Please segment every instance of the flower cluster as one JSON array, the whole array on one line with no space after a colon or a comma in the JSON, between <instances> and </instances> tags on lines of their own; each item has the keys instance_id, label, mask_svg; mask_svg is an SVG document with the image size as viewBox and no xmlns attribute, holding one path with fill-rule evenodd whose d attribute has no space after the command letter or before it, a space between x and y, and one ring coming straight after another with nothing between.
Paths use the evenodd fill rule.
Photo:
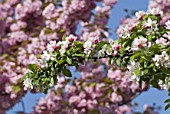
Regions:
<instances>
[{"instance_id":1,"label":"flower cluster","mask_svg":"<svg viewBox=\"0 0 170 114\"><path fill-rule=\"evenodd\" d=\"M163 66L167 68L169 68L170 66L169 67L170 64L169 57L165 51L164 50L161 54L161 55L156 54L154 58L153 57L153 61L154 61L156 66L159 67L159 66Z\"/></svg>"},{"instance_id":2,"label":"flower cluster","mask_svg":"<svg viewBox=\"0 0 170 114\"><path fill-rule=\"evenodd\" d=\"M88 55L90 54L93 49L99 41L99 37L97 36L93 37L89 37L87 41L83 44L84 49L84 53Z\"/></svg>"},{"instance_id":3,"label":"flower cluster","mask_svg":"<svg viewBox=\"0 0 170 114\"><path fill-rule=\"evenodd\" d=\"M72 35L63 37L63 41L57 43L53 41L47 45L47 49L41 57L40 62L41 60L41 68L36 67L31 71L35 72L41 72L41 75L47 75L43 71L51 73L55 72L55 75L61 73L67 76L71 76L70 71L66 68L69 66L76 66L78 69L78 65L84 63L84 59L87 61L91 59L94 60L106 57L109 58L108 63L115 63L119 66L123 66L127 67L130 72L130 76L132 80L135 80L141 83L143 81L150 85L153 83L148 82L148 78L145 77L145 75L150 76L150 79L158 74L156 73L161 71L163 75L170 75L169 72L165 72L162 70L167 70L169 66L168 44L169 40L165 35L167 34L168 30L168 23L164 26L160 26L160 16L162 16L162 12L156 8L154 9L149 9L146 13L142 12L137 13L137 16L142 15L141 19L136 22L135 26L128 24L126 27L127 30L131 32L128 37L124 37L116 40L117 41L100 41L98 36L89 36L85 42L77 42L76 39L78 38ZM29 78L33 78L31 74ZM122 35L124 32L122 29ZM160 52L163 55L159 55ZM54 81L55 84L58 81ZM152 86L157 86L156 84ZM161 40L164 39L164 41ZM53 76L54 79L54 73ZM149 71L154 71L152 72ZM48 89L48 84L47 87Z\"/></svg>"},{"instance_id":4,"label":"flower cluster","mask_svg":"<svg viewBox=\"0 0 170 114\"><path fill-rule=\"evenodd\" d=\"M151 8L146 12L140 11L136 13L137 20L134 19L136 24L133 28L132 30L128 23L125 23L128 25L123 25L127 27L125 27L121 30L118 31L122 31L122 33L118 32L119 36L123 39L118 40L122 46L122 53L120 50L118 54L119 55L123 56L121 57L123 64L126 64L128 69L130 72L131 79L136 81L139 82L144 81L149 84L150 84L155 87L159 88L158 84L159 80L154 80L157 84L152 85L153 84L148 81L147 76L151 77L149 79L152 77L157 77L157 73L161 71L161 75L169 75L170 72L168 72L170 59L169 61L169 38L168 34L169 30L169 21L165 22L165 25L161 26L161 21L163 17L163 12L158 8ZM128 36L125 37L120 34L126 34L127 32L128 30ZM162 82L165 82L165 78L161 78ZM123 30L126 29L126 31ZM125 63L123 61L124 59Z\"/></svg>"},{"instance_id":5,"label":"flower cluster","mask_svg":"<svg viewBox=\"0 0 170 114\"><path fill-rule=\"evenodd\" d=\"M45 98L41 98L40 100L34 108L34 113L44 113L48 112L52 113L57 112L63 114L61 113L72 114L81 114L94 112L95 113L113 113L117 114L122 113L133 113L133 110L131 110L129 105L124 105L125 102L130 101L132 96L135 96L135 93L139 93L146 90L148 86L144 85L143 86L141 90L138 85L128 80L128 76L126 72L124 72L119 69L114 70L110 69L109 68L108 74L103 73L101 69L101 66L93 64L90 63L92 68L87 69L89 65L89 63L84 64L86 65L80 66L80 67L79 71L81 68L82 73L80 78L74 80L72 85L65 85L67 84L63 82L68 80L63 78L63 77L59 79L60 86L58 86L58 84L56 89L50 91ZM123 78L124 80L121 79Z\"/></svg>"},{"instance_id":6,"label":"flower cluster","mask_svg":"<svg viewBox=\"0 0 170 114\"><path fill-rule=\"evenodd\" d=\"M81 1L73 0L70 2L67 0L60 1L52 0L6 0L4 1L0 1L0 26L1 24L0 33L0 68L1 80L0 78L1 87L0 91L5 95L1 95L0 113L5 113L5 111L12 107L25 93L22 82L20 81L23 76L27 71L27 64L34 64L38 62L37 56L39 59L41 53L45 50L47 43L52 40L56 41L61 40L61 36L66 33L68 34L72 33L74 34L76 30L77 26L80 21L85 22L94 17L91 15L91 11L97 6L96 2L102 2L99 0L83 0ZM110 6L110 11L115 0L104 1ZM51 58L54 56L47 56ZM55 49L58 47L54 47L54 51ZM61 52L65 52L62 49Z\"/></svg>"},{"instance_id":7,"label":"flower cluster","mask_svg":"<svg viewBox=\"0 0 170 114\"><path fill-rule=\"evenodd\" d=\"M47 92L48 88L56 84L57 83L56 88L64 88L63 81L65 76L72 77L71 73L68 68L71 66L81 69L80 73L82 77L77 83L77 91L81 91L83 87L84 92L87 92L86 96L80 99L81 103L77 105L73 98L59 96L50 92L49 98L47 95L47 100L42 100L40 109L36 109L39 110L46 109L44 113L48 113L50 109L55 112L58 101L64 101L64 98L69 98L65 101L70 101L67 106L73 106L70 111L74 108L74 113L84 113L96 108L102 113L109 112L131 112L130 107L125 105L121 106L116 105L123 102L125 104L123 96L119 94L119 90L117 85L121 85L121 89L125 94L129 95L128 101L133 95L129 91L134 91L133 94L137 95L138 88L135 82L130 81L130 90L125 91L125 84L127 79L113 77L112 81L123 82L122 84L110 85L110 81L106 80L102 83L98 83L91 88L89 82L83 86L82 80L87 79L91 83L95 82L96 78L89 80L93 73L99 78L104 79L102 76L107 71L97 72L98 70L103 71L102 67L99 67L91 71L93 64L90 64L84 67L78 67L90 59L95 60L105 57L109 58L108 63L115 63L119 66L128 66L131 62L139 63L140 70L135 68L131 70L130 75L138 77L140 82L144 81L156 87L155 83L159 83L165 87L169 86L167 82L168 79L163 77L164 75L168 76L169 74L167 64L169 60L165 59L163 64L158 60L154 61L154 57L158 55L163 58L169 56L169 37L167 33L169 29L169 21L163 17L162 13L158 8L152 9L145 13L141 12L136 13L137 19L134 24L132 22L124 27L119 36L123 38L111 43L103 40L109 36L108 28L106 27L110 14L110 12L117 0L70 0L64 0L60 1L52 0L6 0L1 2L0 7L0 26L1 24L0 33L0 90L1 94L0 113L3 113L14 105L25 93L24 88L29 90L35 88L40 91ZM82 26L80 35L63 37L63 41L59 41L64 34L75 34L79 22L82 22ZM99 92L99 97L94 97L97 99L92 99L95 95L92 97L88 97L89 95L88 91L94 90L96 93ZM101 94L104 91L108 93L106 99L102 99ZM160 80L153 80L151 83L146 80L150 79L157 79L158 75L161 77ZM112 92L110 93L107 87L100 85L107 85L108 82ZM167 5L160 6L162 7L168 6L164 1L159 0L159 2ZM107 99L115 105L113 106L107 103ZM70 92L71 94L79 96L79 92L74 93ZM79 38L87 43L76 41ZM165 20L166 24L162 26L162 20ZM166 52L166 55L162 54L162 50ZM27 69L27 65L31 71L30 73ZM162 11L168 8L160 8ZM100 101L101 105L97 105L98 101ZM27 72L28 72L25 77L22 76ZM91 14L94 8L95 13ZM67 87L68 93L69 93L69 87ZM123 75L118 74L118 77ZM24 83L25 88L22 87ZM63 90L62 96L65 92ZM157 65L159 62L159 68ZM78 87L82 85L82 88ZM48 101L46 106L46 101Z\"/></svg>"}]
</instances>

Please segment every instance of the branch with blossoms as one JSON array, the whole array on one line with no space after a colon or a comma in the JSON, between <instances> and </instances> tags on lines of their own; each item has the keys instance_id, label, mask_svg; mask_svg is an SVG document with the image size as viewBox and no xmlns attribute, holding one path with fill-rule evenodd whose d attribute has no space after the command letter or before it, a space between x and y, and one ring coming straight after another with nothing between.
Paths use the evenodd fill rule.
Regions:
<instances>
[{"instance_id":1,"label":"branch with blossoms","mask_svg":"<svg viewBox=\"0 0 170 114\"><path fill-rule=\"evenodd\" d=\"M170 52L170 44L168 35L170 28L170 21L167 21L164 26L160 24L160 21L163 17L163 12L156 8L154 9L150 9L146 12L140 11L136 13L138 21L134 23L129 24L124 27L119 37L116 41L99 41L99 36L89 36L86 42L76 41L77 37L72 35L67 36L63 35L62 41L56 42L57 41L52 41L47 45L47 49L40 57L38 64L31 64L27 67L31 70L23 77L23 83L25 87L25 90L30 89L34 87L39 90L46 93L49 88L57 83L57 77L64 76L71 77L72 75L68 67L70 66L74 66L78 68L80 64L84 64L84 61L94 60L95 61L101 58L108 58L108 64L115 64L118 66L127 68L129 70L131 79L138 82L141 87L143 82L156 88L169 89L169 82L170 70L169 72L170 64L169 58Z\"/></svg>"}]
</instances>

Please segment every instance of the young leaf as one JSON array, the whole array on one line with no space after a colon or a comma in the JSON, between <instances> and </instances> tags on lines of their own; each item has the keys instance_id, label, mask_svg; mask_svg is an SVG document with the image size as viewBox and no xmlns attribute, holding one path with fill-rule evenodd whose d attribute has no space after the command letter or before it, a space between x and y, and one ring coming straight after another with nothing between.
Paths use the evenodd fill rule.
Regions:
<instances>
[{"instance_id":1,"label":"young leaf","mask_svg":"<svg viewBox=\"0 0 170 114\"><path fill-rule=\"evenodd\" d=\"M119 58L116 60L116 64L119 66L121 66L121 59Z\"/></svg>"},{"instance_id":2,"label":"young leaf","mask_svg":"<svg viewBox=\"0 0 170 114\"><path fill-rule=\"evenodd\" d=\"M17 93L22 89L18 86L13 86L13 89L15 93Z\"/></svg>"},{"instance_id":3,"label":"young leaf","mask_svg":"<svg viewBox=\"0 0 170 114\"><path fill-rule=\"evenodd\" d=\"M169 107L170 109L170 104L167 104L165 108L166 111Z\"/></svg>"},{"instance_id":4,"label":"young leaf","mask_svg":"<svg viewBox=\"0 0 170 114\"><path fill-rule=\"evenodd\" d=\"M66 34L64 34L62 38L62 41L65 41L66 39Z\"/></svg>"},{"instance_id":5,"label":"young leaf","mask_svg":"<svg viewBox=\"0 0 170 114\"><path fill-rule=\"evenodd\" d=\"M103 46L108 43L104 41L100 41L102 42L99 42L95 48L95 50L100 50L102 47Z\"/></svg>"},{"instance_id":6,"label":"young leaf","mask_svg":"<svg viewBox=\"0 0 170 114\"><path fill-rule=\"evenodd\" d=\"M35 72L37 67L37 64L28 64L28 68L33 72Z\"/></svg>"},{"instance_id":7,"label":"young leaf","mask_svg":"<svg viewBox=\"0 0 170 114\"><path fill-rule=\"evenodd\" d=\"M134 75L139 76L140 72L140 70L138 69L133 72L136 74Z\"/></svg>"},{"instance_id":8,"label":"young leaf","mask_svg":"<svg viewBox=\"0 0 170 114\"><path fill-rule=\"evenodd\" d=\"M160 69L163 73L170 74L170 71L167 69L163 67Z\"/></svg>"},{"instance_id":9,"label":"young leaf","mask_svg":"<svg viewBox=\"0 0 170 114\"><path fill-rule=\"evenodd\" d=\"M70 71L71 70L66 69L62 69L63 76L64 75L70 77L72 77L72 75Z\"/></svg>"},{"instance_id":10,"label":"young leaf","mask_svg":"<svg viewBox=\"0 0 170 114\"><path fill-rule=\"evenodd\" d=\"M168 103L169 102L170 104L170 99L168 99L164 101L164 103Z\"/></svg>"},{"instance_id":11,"label":"young leaf","mask_svg":"<svg viewBox=\"0 0 170 114\"><path fill-rule=\"evenodd\" d=\"M66 59L67 63L71 65L72 63L72 59L68 57Z\"/></svg>"}]
</instances>

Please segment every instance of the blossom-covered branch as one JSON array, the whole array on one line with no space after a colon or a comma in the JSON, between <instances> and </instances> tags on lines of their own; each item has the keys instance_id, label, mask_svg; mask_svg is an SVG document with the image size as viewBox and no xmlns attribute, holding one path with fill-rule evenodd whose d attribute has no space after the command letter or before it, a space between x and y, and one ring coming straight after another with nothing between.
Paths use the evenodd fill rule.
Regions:
<instances>
[{"instance_id":1,"label":"blossom-covered branch","mask_svg":"<svg viewBox=\"0 0 170 114\"><path fill-rule=\"evenodd\" d=\"M77 37L72 35L67 36L63 36L63 40L58 42L52 41L47 45L47 51L44 51L39 60L40 62L38 65L34 64L29 66L31 71L24 76L29 79L33 81L33 85L37 88L42 91L47 91L48 87L49 87L57 83L56 75L60 76L61 73L66 76L71 77L71 73L68 69L69 66L76 66L78 69L79 64L83 64L84 60L88 61L94 58L98 57L99 59L104 57L109 58L108 60L109 64L114 63L119 66L123 67L127 67L130 72L132 80L138 81L140 85L144 82L157 88L163 87L164 89L168 89L169 84L166 83L170 74L168 69L170 64L169 57L170 50L169 49L169 38L165 36L169 33L170 21L166 22L165 26L160 25L160 21L163 16L163 12L157 8L153 8L155 9L150 9L146 12L140 11L136 13L138 21L135 23L131 23L125 26L122 31L119 38L115 41L100 41L98 36L93 35L89 36L85 42L76 41Z\"/></svg>"}]
</instances>

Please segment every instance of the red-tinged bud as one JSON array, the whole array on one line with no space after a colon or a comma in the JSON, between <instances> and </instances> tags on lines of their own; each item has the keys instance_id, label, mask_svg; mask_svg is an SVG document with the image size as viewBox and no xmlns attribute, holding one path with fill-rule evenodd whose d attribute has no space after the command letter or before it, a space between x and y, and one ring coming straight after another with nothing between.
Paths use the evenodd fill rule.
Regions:
<instances>
[{"instance_id":1,"label":"red-tinged bud","mask_svg":"<svg viewBox=\"0 0 170 114\"><path fill-rule=\"evenodd\" d=\"M142 16L138 19L139 21L143 19L143 16Z\"/></svg>"},{"instance_id":2,"label":"red-tinged bud","mask_svg":"<svg viewBox=\"0 0 170 114\"><path fill-rule=\"evenodd\" d=\"M76 45L73 43L70 45L73 47Z\"/></svg>"},{"instance_id":3,"label":"red-tinged bud","mask_svg":"<svg viewBox=\"0 0 170 114\"><path fill-rule=\"evenodd\" d=\"M69 42L73 42L74 40L74 38L70 38L69 41Z\"/></svg>"},{"instance_id":4,"label":"red-tinged bud","mask_svg":"<svg viewBox=\"0 0 170 114\"><path fill-rule=\"evenodd\" d=\"M145 29L148 27L145 25L143 25L142 28Z\"/></svg>"},{"instance_id":5,"label":"red-tinged bud","mask_svg":"<svg viewBox=\"0 0 170 114\"><path fill-rule=\"evenodd\" d=\"M40 68L41 66L40 62L39 64L38 62L37 67Z\"/></svg>"},{"instance_id":6,"label":"red-tinged bud","mask_svg":"<svg viewBox=\"0 0 170 114\"><path fill-rule=\"evenodd\" d=\"M149 45L148 41L147 43L146 41L147 47Z\"/></svg>"},{"instance_id":7,"label":"red-tinged bud","mask_svg":"<svg viewBox=\"0 0 170 114\"><path fill-rule=\"evenodd\" d=\"M117 50L122 47L120 45L116 45L114 48L114 50Z\"/></svg>"},{"instance_id":8,"label":"red-tinged bud","mask_svg":"<svg viewBox=\"0 0 170 114\"><path fill-rule=\"evenodd\" d=\"M137 45L139 46L137 47L142 48L142 45L140 44Z\"/></svg>"},{"instance_id":9,"label":"red-tinged bud","mask_svg":"<svg viewBox=\"0 0 170 114\"><path fill-rule=\"evenodd\" d=\"M35 94L34 93L36 94L38 91L34 86L33 89L32 88L31 93Z\"/></svg>"},{"instance_id":10,"label":"red-tinged bud","mask_svg":"<svg viewBox=\"0 0 170 114\"><path fill-rule=\"evenodd\" d=\"M111 54L114 56L118 55L118 51L115 51Z\"/></svg>"},{"instance_id":11,"label":"red-tinged bud","mask_svg":"<svg viewBox=\"0 0 170 114\"><path fill-rule=\"evenodd\" d=\"M57 46L53 46L54 51L59 47Z\"/></svg>"},{"instance_id":12,"label":"red-tinged bud","mask_svg":"<svg viewBox=\"0 0 170 114\"><path fill-rule=\"evenodd\" d=\"M93 43L93 44L97 44L99 41L98 40L94 40Z\"/></svg>"},{"instance_id":13,"label":"red-tinged bud","mask_svg":"<svg viewBox=\"0 0 170 114\"><path fill-rule=\"evenodd\" d=\"M137 25L133 25L129 28L130 30L131 32L136 26Z\"/></svg>"}]
</instances>

